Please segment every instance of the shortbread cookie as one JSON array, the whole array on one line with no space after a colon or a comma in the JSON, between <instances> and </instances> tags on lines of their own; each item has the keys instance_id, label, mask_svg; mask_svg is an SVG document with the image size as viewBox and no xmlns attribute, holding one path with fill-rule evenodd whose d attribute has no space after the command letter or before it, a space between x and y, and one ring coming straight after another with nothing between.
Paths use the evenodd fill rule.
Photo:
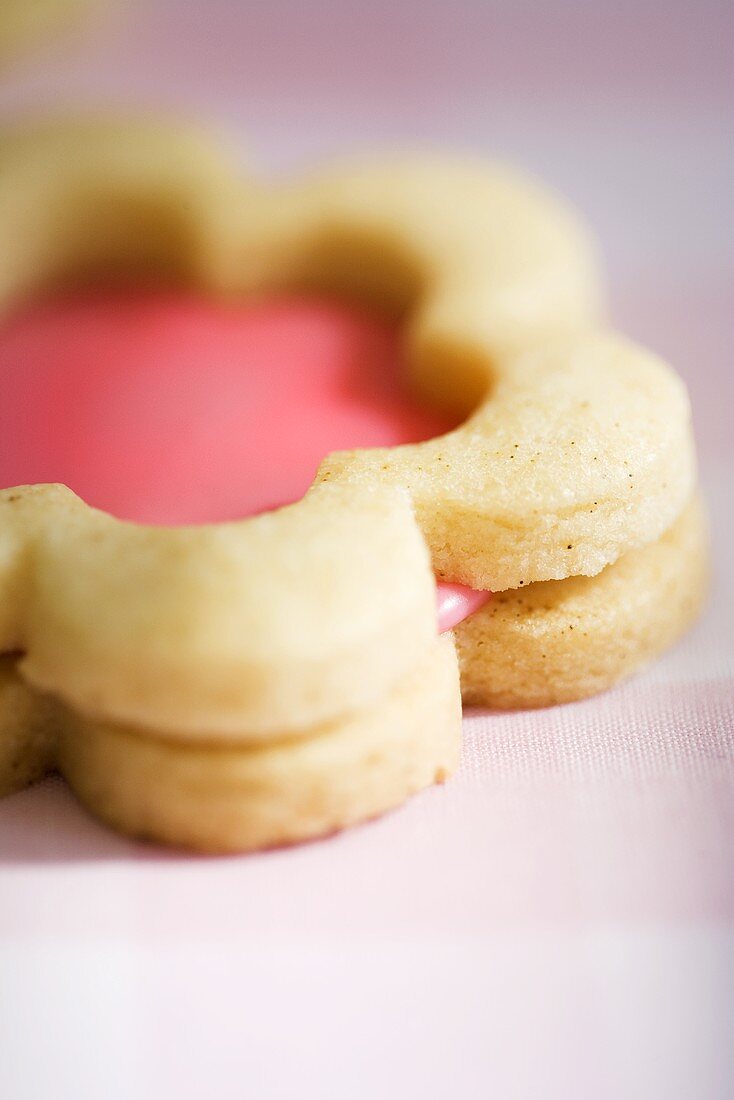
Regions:
<instances>
[{"instance_id":1,"label":"shortbread cookie","mask_svg":"<svg viewBox=\"0 0 734 1100\"><path fill-rule=\"evenodd\" d=\"M708 535L701 500L694 498L669 530L658 541L628 553L593 578L578 576L559 581L539 582L524 588L500 593L455 629L460 661L463 699L467 704L501 708L544 706L578 699L606 689L654 657L682 634L699 610L708 583Z\"/></svg>"},{"instance_id":2,"label":"shortbread cookie","mask_svg":"<svg viewBox=\"0 0 734 1100\"><path fill-rule=\"evenodd\" d=\"M458 763L461 738L461 705L453 640L447 635L434 641L415 669L392 688L382 700L341 721L315 728L305 737L277 739L258 745L210 745L160 739L70 715L62 730L59 765L77 795L92 812L119 830L132 835L210 852L243 851L313 838L362 821L400 804L410 795L451 775Z\"/></svg>"},{"instance_id":3,"label":"shortbread cookie","mask_svg":"<svg viewBox=\"0 0 734 1100\"><path fill-rule=\"evenodd\" d=\"M377 306L404 324L408 379L415 394L465 421L446 435L419 444L331 454L302 501L256 518L195 528L139 527L96 511L60 487L38 486L0 492L0 652L20 652L19 675L63 708L60 768L92 811L126 832L208 850L242 850L319 835L386 809L454 767L458 743L458 681L451 639L436 640L434 574L496 595L459 631L466 698L515 705L578 697L623 676L681 630L701 595L705 541L695 508L678 520L694 488L695 466L685 388L663 362L600 327L594 250L583 230L558 200L505 168L439 157L402 157L331 169L295 184L270 188L238 174L207 138L177 127L119 122L19 130L0 138L0 298L9 305L43 287L120 279L195 287L224 296L316 289Z\"/></svg>"}]
</instances>

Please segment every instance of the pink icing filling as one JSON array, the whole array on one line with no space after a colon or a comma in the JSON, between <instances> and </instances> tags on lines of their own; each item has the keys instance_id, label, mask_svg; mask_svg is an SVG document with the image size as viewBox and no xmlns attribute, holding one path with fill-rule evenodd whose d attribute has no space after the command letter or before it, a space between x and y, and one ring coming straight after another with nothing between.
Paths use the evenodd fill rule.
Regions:
<instances>
[{"instance_id":1,"label":"pink icing filling","mask_svg":"<svg viewBox=\"0 0 734 1100\"><path fill-rule=\"evenodd\" d=\"M182 292L81 292L33 303L5 322L0 332L0 486L59 480L92 504L132 521L172 524L219 521L250 515L299 499L309 486L321 458L331 450L419 441L450 429L452 422L411 402L400 386L401 354L395 327L356 309L327 301L288 297L230 305ZM456 584L438 584L439 629L449 629L483 604L488 595Z\"/></svg>"}]
</instances>

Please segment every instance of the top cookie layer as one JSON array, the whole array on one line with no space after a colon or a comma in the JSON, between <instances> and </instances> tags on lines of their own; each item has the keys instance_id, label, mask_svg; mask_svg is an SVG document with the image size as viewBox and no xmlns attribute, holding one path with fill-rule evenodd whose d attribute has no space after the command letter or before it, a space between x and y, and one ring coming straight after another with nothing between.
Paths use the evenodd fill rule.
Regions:
<instances>
[{"instance_id":1,"label":"top cookie layer","mask_svg":"<svg viewBox=\"0 0 734 1100\"><path fill-rule=\"evenodd\" d=\"M488 397L460 429L429 442L387 449L347 452L329 456L320 467L319 479L359 485L376 481L409 487L439 577L496 592L537 581L595 574L627 551L655 540L672 524L691 492L695 466L687 395L682 384L662 361L614 334L588 333L550 340L498 363Z\"/></svg>"}]
</instances>

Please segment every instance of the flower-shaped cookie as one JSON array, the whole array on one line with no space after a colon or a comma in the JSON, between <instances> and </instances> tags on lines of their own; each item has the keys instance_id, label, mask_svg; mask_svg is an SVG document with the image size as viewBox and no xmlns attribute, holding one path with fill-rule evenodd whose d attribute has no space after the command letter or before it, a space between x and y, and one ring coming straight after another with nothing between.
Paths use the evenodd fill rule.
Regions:
<instances>
[{"instance_id":1,"label":"flower-shaped cookie","mask_svg":"<svg viewBox=\"0 0 734 1100\"><path fill-rule=\"evenodd\" d=\"M292 185L269 188L241 177L204 136L168 125L105 121L15 131L0 140L0 241L4 258L0 291L8 304L46 285L117 277L174 282L229 296L286 288L315 289L367 302L403 319L410 384L419 397L465 416L460 428L426 443L330 455L302 502L252 519L196 528L141 527L93 510L60 486L27 487L0 492L0 651L6 654L0 685L0 785L19 786L54 762L92 811L124 831L208 850L241 850L318 835L380 812L454 770L460 741L459 681L452 637L436 635L433 575L512 596L498 596L457 630L467 697L520 705L573 697L607 685L676 635L695 609L703 587L704 527L691 499L694 471L688 406L683 387L663 363L596 325L598 296L592 254L584 233L558 202L507 169L439 157L398 157L330 170ZM639 625L605 661L605 640L634 620ZM566 625L586 638L567 657ZM648 595L641 617L631 614L642 590ZM687 599L670 599L685 579Z\"/></svg>"}]
</instances>

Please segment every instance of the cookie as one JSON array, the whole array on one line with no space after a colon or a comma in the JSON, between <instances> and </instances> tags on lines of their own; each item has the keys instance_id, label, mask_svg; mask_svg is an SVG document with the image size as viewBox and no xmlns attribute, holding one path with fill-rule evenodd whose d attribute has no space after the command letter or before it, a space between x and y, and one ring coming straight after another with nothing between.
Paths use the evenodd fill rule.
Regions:
<instances>
[{"instance_id":1,"label":"cookie","mask_svg":"<svg viewBox=\"0 0 734 1100\"><path fill-rule=\"evenodd\" d=\"M452 770L457 761L459 680L451 635L437 639L434 578L471 587L464 609L495 595L457 629L465 698L493 705L539 705L598 691L645 660L685 627L702 596L706 537L693 495L695 464L686 391L667 364L601 326L594 243L560 201L503 166L437 156L405 156L330 168L292 184L268 187L237 172L212 140L180 126L107 120L16 130L0 138L0 238L4 259L0 298L9 305L48 284L74 285L113 278L195 287L229 298L287 290L331 293L377 307L403 324L410 386L421 399L462 420L456 429L423 443L329 454L302 501L253 519L197 527L164 528L126 523L89 507L62 487L34 486L0 492L0 652L21 654L16 667L32 701L52 697L58 716L60 770L90 810L124 832L209 851L245 850L317 836L381 812Z\"/></svg>"}]
</instances>

